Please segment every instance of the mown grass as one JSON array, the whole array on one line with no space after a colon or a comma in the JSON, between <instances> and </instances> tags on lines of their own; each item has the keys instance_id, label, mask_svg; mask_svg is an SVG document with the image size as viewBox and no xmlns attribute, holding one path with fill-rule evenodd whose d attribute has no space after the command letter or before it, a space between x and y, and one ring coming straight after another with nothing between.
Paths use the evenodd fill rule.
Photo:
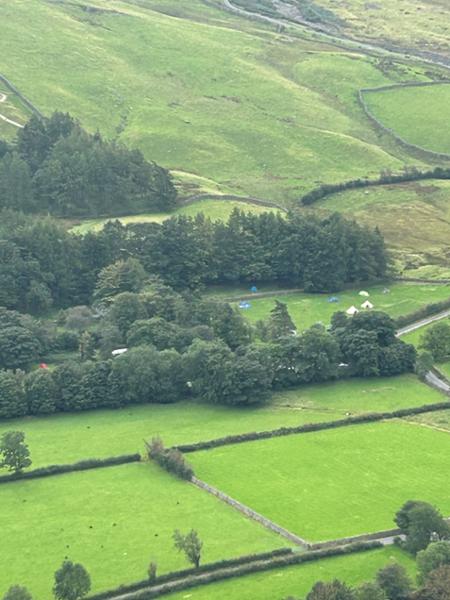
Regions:
<instances>
[{"instance_id":1,"label":"mown grass","mask_svg":"<svg viewBox=\"0 0 450 600\"><path fill-rule=\"evenodd\" d=\"M25 0L13 0L0 5L0 18L3 25L0 46L5 73L45 114L57 109L73 113L87 127L142 149L148 157L173 170L207 179L206 188L218 185L227 190L290 202L321 181L328 182L375 174L386 168L397 169L412 160L387 139L380 140L355 102L355 90L364 85L381 85L396 81L404 75L403 71L380 69L377 59L343 52L320 42L276 33L264 26L207 6L198 0L181 4L172 0L149 0L145 3L115 2L112 12L87 13L80 5L70 3L30 3ZM412 80L424 78L423 68L405 69ZM111 11L110 1L94 0L95 7ZM47 35L36 35L35 31L45 31Z\"/></svg>"},{"instance_id":2,"label":"mown grass","mask_svg":"<svg viewBox=\"0 0 450 600\"><path fill-rule=\"evenodd\" d=\"M226 221L229 217L235 208L247 212L251 212L255 214L260 214L264 212L279 212L277 209L238 201L218 200L201 200L192 203L186 206L182 206L170 213L151 213L126 216L116 218L124 224L152 222L160 223L167 219L176 216L195 216L200 213L214 221L219 220ZM71 232L78 234L84 234L90 231L98 231L102 229L107 222L117 220L114 218L109 219L92 219L82 221L71 228Z\"/></svg>"},{"instance_id":3,"label":"mown grass","mask_svg":"<svg viewBox=\"0 0 450 600\"><path fill-rule=\"evenodd\" d=\"M447 247L450 234L450 182L435 180L374 187L363 190L353 190L334 195L315 204L315 210L322 209L329 211L337 211L355 219L362 224L378 227L385 238L388 247L393 254L398 267L413 276L432 278L448 277L450 273Z\"/></svg>"},{"instance_id":4,"label":"mown grass","mask_svg":"<svg viewBox=\"0 0 450 600\"><path fill-rule=\"evenodd\" d=\"M254 298L249 301L251 305L249 309L241 309L244 316L253 322L267 318L275 304L276 299L287 304L290 315L299 330L303 330L316 323L328 324L333 314L338 311L345 311L353 305L359 309L366 298L359 295L359 291L369 291L370 299L376 310L384 311L394 318L414 311L427 304L445 299L450 297L450 286L440 285L401 283L371 286L362 290L348 290L335 294L307 294L299 292L291 294L264 298ZM335 303L328 302L331 296L336 296L339 301ZM386 288L389 289L389 293L383 293Z\"/></svg>"},{"instance_id":5,"label":"mown grass","mask_svg":"<svg viewBox=\"0 0 450 600\"><path fill-rule=\"evenodd\" d=\"M75 462L84 458L99 458L142 451L144 447L144 441L160 435L167 445L189 443L239 433L268 430L284 426L292 426L311 422L328 421L343 418L347 412L356 413L376 411L387 411L441 401L440 394L422 383L411 374L387 379L354 380L314 386L307 386L294 390L274 394L272 400L266 406L241 409L184 402L172 405L156 405L134 406L119 410L104 410L2 421L0 425L0 433L10 430L20 430L25 432L34 466Z\"/></svg>"},{"instance_id":6,"label":"mown grass","mask_svg":"<svg viewBox=\"0 0 450 600\"><path fill-rule=\"evenodd\" d=\"M244 448L240 445L223 447L190 455L190 460L198 477L217 487L283 526L310 540L325 540L387 529L394 526L393 515L407 499L421 499L437 505L444 514L450 514L450 501L446 487L442 485L442 476L450 466L450 438L447 434L405 422L386 422L247 443Z\"/></svg>"},{"instance_id":7,"label":"mown grass","mask_svg":"<svg viewBox=\"0 0 450 600\"><path fill-rule=\"evenodd\" d=\"M254 574L196 588L166 596L166 600L182 600L188 598L194 600L253 600L279 600L288 596L305 597L316 581L330 581L336 578L350 585L356 585L373 579L377 571L393 561L401 563L414 578L415 566L413 559L395 547L390 547L359 554L350 555L345 557L328 558L314 563Z\"/></svg>"},{"instance_id":8,"label":"mown grass","mask_svg":"<svg viewBox=\"0 0 450 600\"><path fill-rule=\"evenodd\" d=\"M172 537L174 529L187 530L195 527L204 542L203 560L207 562L249 553L266 551L286 545L284 540L254 522L244 518L230 507L185 482L176 479L152 464L135 464L24 482L17 482L0 486L0 498L2 509L2 542L0 550L0 594L4 594L9 586L18 583L27 587L34 597L50 598L54 572L66 558L82 563L90 573L94 592L145 578L148 565L151 560L157 562L160 573L187 567L186 559L174 549Z\"/></svg>"},{"instance_id":9,"label":"mown grass","mask_svg":"<svg viewBox=\"0 0 450 600\"><path fill-rule=\"evenodd\" d=\"M366 93L364 99L370 111L385 125L406 141L426 149L437 152L450 153L450 141L447 134L447 124L450 117L450 86L446 84L424 87L409 87Z\"/></svg>"}]
</instances>

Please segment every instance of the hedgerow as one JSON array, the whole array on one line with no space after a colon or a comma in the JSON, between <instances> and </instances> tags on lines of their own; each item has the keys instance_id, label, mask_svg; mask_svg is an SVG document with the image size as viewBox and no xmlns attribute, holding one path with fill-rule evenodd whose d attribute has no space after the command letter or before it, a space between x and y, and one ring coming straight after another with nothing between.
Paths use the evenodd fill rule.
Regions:
<instances>
[{"instance_id":1,"label":"hedgerow","mask_svg":"<svg viewBox=\"0 0 450 600\"><path fill-rule=\"evenodd\" d=\"M62 474L66 473L120 465L135 462L139 462L142 457L138 454L133 454L129 455L124 455L102 459L89 459L70 464L60 465L51 465L44 467L22 472L0 475L0 484L18 480L39 478Z\"/></svg>"}]
</instances>

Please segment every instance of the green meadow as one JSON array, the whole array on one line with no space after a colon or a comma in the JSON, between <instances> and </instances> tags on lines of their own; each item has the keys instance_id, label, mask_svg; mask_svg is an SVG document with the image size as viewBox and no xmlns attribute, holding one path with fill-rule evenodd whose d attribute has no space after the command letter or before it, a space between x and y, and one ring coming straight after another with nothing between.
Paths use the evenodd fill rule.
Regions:
<instances>
[{"instance_id":1,"label":"green meadow","mask_svg":"<svg viewBox=\"0 0 450 600\"><path fill-rule=\"evenodd\" d=\"M102 410L69 414L58 414L46 417L33 417L4 421L0 425L0 432L16 429L24 431L29 445L34 467L52 464L65 464L88 458L100 458L144 451L144 441L159 435L167 445L188 443L252 431L263 431L285 426L293 426L313 422L336 420L345 417L346 413L382 412L441 401L442 397L438 392L422 383L412 374L385 379L353 380L320 385L306 386L294 390L275 393L268 404L260 407L240 408L206 405L188 402L169 405L155 405L135 406L117 410Z\"/></svg>"},{"instance_id":2,"label":"green meadow","mask_svg":"<svg viewBox=\"0 0 450 600\"><path fill-rule=\"evenodd\" d=\"M445 84L423 87L411 87L397 88L375 92L368 92L364 94L364 100L369 109L383 125L389 128L396 134L406 141L410 143L432 151L450 154L450 141L447 134L447 124L450 117L450 86Z\"/></svg>"},{"instance_id":3,"label":"green meadow","mask_svg":"<svg viewBox=\"0 0 450 600\"><path fill-rule=\"evenodd\" d=\"M393 561L400 563L406 568L412 577L414 577L415 564L410 557L395 547L389 547L359 554L325 559L314 563L253 574L212 584L165 596L166 600L221 600L225 598L229 600L279 600L288 596L298 596L305 597L317 580L330 581L337 578L351 585L356 585L362 582L372 579L377 571Z\"/></svg>"},{"instance_id":4,"label":"green meadow","mask_svg":"<svg viewBox=\"0 0 450 600\"><path fill-rule=\"evenodd\" d=\"M398 421L349 427L301 435L278 438L225 447L191 454L189 458L197 476L290 530L311 541L327 540L388 529L394 526L393 516L404 502L414 497L436 504L444 514L450 514L450 500L446 486L442 486L442 475L450 468L450 438L447 433L439 432L407 422Z\"/></svg>"},{"instance_id":5,"label":"green meadow","mask_svg":"<svg viewBox=\"0 0 450 600\"><path fill-rule=\"evenodd\" d=\"M333 314L338 311L346 311L349 307L354 306L361 310L361 305L367 298L359 295L359 291L366 291L370 294L369 299L374 306L374 309L383 311L395 318L412 312L424 305L446 299L450 297L450 286L442 285L399 283L383 284L355 290L348 290L334 294L308 294L300 292L284 295L260 298L254 298L249 301L251 305L249 309L241 309L244 316L253 322L268 317L277 300L287 304L290 315L299 330L303 330L316 323L328 324ZM338 297L338 302L329 302L330 297ZM390 291L384 294L386 288Z\"/></svg>"},{"instance_id":6,"label":"green meadow","mask_svg":"<svg viewBox=\"0 0 450 600\"><path fill-rule=\"evenodd\" d=\"M195 527L204 542L203 561L208 562L250 553L261 552L285 546L285 540L254 522L244 518L230 507L187 483L176 479L152 464L142 463L1 485L0 500L2 508L2 543L0 549L0 563L9 567L0 570L0 594L4 594L9 586L18 583L27 587L34 597L50 598L54 572L65 558L82 563L90 572L93 592L100 591L145 578L149 561L156 561L160 573L187 567L186 559L173 548L172 536L174 529L187 530Z\"/></svg>"},{"instance_id":7,"label":"green meadow","mask_svg":"<svg viewBox=\"0 0 450 600\"><path fill-rule=\"evenodd\" d=\"M3 71L46 115L55 109L72 112L88 128L143 150L146 156L171 169L182 184L189 175L196 175L200 190L206 177L206 190L212 186L237 193L291 202L321 181L330 182L378 174L381 169L399 169L413 161L387 138L381 140L357 105L355 95L360 87L385 85L402 79L423 80L425 70L417 66L380 66L378 59L343 50L302 36L301 32L280 34L260 24L240 18L196 0L176 6L167 0L149 0L137 3L95 0L96 11L88 13L77 3L11 1L0 5L2 32L0 43ZM45 36L36 35L35 31L47 31ZM192 177L187 184L192 192Z\"/></svg>"},{"instance_id":8,"label":"green meadow","mask_svg":"<svg viewBox=\"0 0 450 600\"><path fill-rule=\"evenodd\" d=\"M270 211L277 212L279 210L268 207L238 201L220 200L212 200L197 201L185 206L181 206L171 213L152 213L133 215L109 219L92 219L82 221L71 228L72 232L78 234L84 234L90 231L100 231L108 221L118 220L125 225L135 223L153 222L158 223L175 216L185 216L194 217L200 213L214 221L220 220L226 221L235 209L256 214Z\"/></svg>"}]
</instances>

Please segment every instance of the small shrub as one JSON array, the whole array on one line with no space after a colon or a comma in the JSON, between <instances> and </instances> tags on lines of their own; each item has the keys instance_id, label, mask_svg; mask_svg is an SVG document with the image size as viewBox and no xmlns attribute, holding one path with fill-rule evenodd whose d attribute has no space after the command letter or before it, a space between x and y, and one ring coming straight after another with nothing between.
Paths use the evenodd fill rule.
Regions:
<instances>
[{"instance_id":1,"label":"small shrub","mask_svg":"<svg viewBox=\"0 0 450 600\"><path fill-rule=\"evenodd\" d=\"M166 449L161 439L159 438L153 438L150 444L147 444L148 454L149 458L157 462L164 469L182 479L191 480L194 474L192 467L188 464L183 455L178 449L174 448Z\"/></svg>"}]
</instances>

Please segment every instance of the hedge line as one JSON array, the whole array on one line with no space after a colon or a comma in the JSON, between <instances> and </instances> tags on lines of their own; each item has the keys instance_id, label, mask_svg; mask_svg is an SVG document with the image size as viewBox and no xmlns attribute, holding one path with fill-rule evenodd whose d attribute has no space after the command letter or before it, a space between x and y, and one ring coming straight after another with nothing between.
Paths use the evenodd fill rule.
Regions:
<instances>
[{"instance_id":1,"label":"hedge line","mask_svg":"<svg viewBox=\"0 0 450 600\"><path fill-rule=\"evenodd\" d=\"M292 548L282 548L263 553L246 555L230 559L226 559L202 565L198 569L192 568L171 572L158 576L151 582L147 579L126 585L121 585L113 589L87 597L86 600L106 600L115 596L134 592L147 588L161 585L170 582L196 575L207 573L221 569L229 568L278 557L293 554Z\"/></svg>"},{"instance_id":2,"label":"hedge line","mask_svg":"<svg viewBox=\"0 0 450 600\"><path fill-rule=\"evenodd\" d=\"M400 409L392 412L372 413L368 413L343 419L333 421L313 423L290 427L283 427L269 431L255 432L226 436L221 438L176 446L175 448L184 453L213 449L222 446L291 435L296 434L307 433L359 424L374 422L389 419L399 418L446 409L450 409L450 401L425 405L412 408Z\"/></svg>"},{"instance_id":3,"label":"hedge line","mask_svg":"<svg viewBox=\"0 0 450 600\"><path fill-rule=\"evenodd\" d=\"M403 316L398 317L395 321L398 328L403 327L430 316L434 316L438 313L450 308L450 298L439 302L427 304L418 310Z\"/></svg>"},{"instance_id":4,"label":"hedge line","mask_svg":"<svg viewBox=\"0 0 450 600\"><path fill-rule=\"evenodd\" d=\"M426 171L415 171L394 175L382 175L377 179L372 180L366 179L357 179L335 184L324 184L314 189L300 198L300 202L304 205L310 205L328 196L350 189L358 189L377 186L422 180L431 179L439 179L446 180L450 179L450 169L436 167L435 169Z\"/></svg>"},{"instance_id":5,"label":"hedge line","mask_svg":"<svg viewBox=\"0 0 450 600\"><path fill-rule=\"evenodd\" d=\"M261 561L245 564L233 569L213 572L204 575L200 580L194 575L183 580L170 582L153 589L149 587L145 589L137 591L128 597L132 600L148 600L174 592L204 585L215 582L249 574L259 572L320 560L324 558L366 551L383 547L380 542L374 541L351 544L344 546L300 553L294 553L284 556L275 557L266 561Z\"/></svg>"},{"instance_id":6,"label":"hedge line","mask_svg":"<svg viewBox=\"0 0 450 600\"><path fill-rule=\"evenodd\" d=\"M72 472L81 471L125 464L135 462L139 462L141 458L140 454L132 454L130 455L124 455L102 459L87 459L75 463L62 465L51 465L24 472L0 475L0 484L18 480L40 478Z\"/></svg>"}]
</instances>

